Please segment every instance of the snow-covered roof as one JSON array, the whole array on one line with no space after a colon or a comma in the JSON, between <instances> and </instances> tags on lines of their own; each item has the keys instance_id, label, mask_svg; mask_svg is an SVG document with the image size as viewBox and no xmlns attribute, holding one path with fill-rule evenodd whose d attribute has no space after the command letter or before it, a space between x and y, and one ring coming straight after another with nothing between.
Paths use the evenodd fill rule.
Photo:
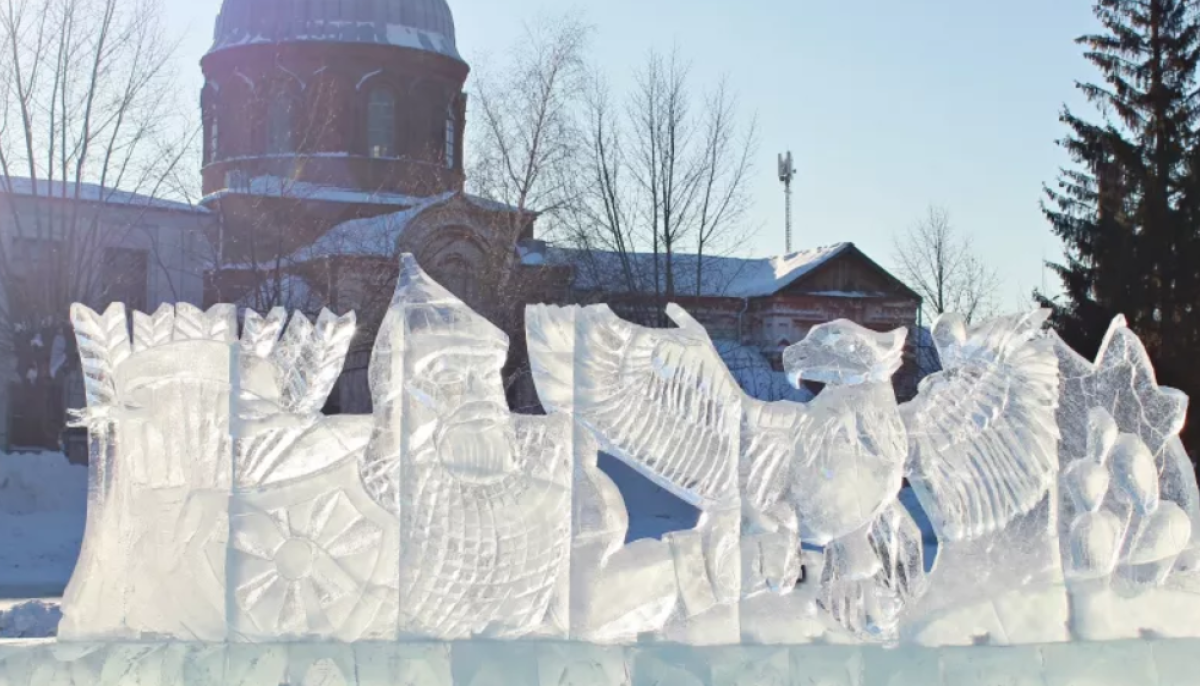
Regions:
<instances>
[{"instance_id":1,"label":"snow-covered roof","mask_svg":"<svg viewBox=\"0 0 1200 686\"><path fill-rule=\"evenodd\" d=\"M695 294L698 274L701 284L698 292L700 296L748 298L775 294L854 246L851 242L838 244L767 258L746 258L707 256L701 258L693 254L677 254L672 257L675 291L679 295ZM628 291L628 280L625 276L625 266L619 253L549 248L543 253L535 250L524 250L521 255L523 264L569 264L576 268L575 287L580 290L603 290L611 293ZM633 274L640 291L649 290L649 280L653 279L655 255L648 253L628 254L629 269ZM658 256L660 266L665 264L665 255Z\"/></svg>"},{"instance_id":2,"label":"snow-covered roof","mask_svg":"<svg viewBox=\"0 0 1200 686\"><path fill-rule=\"evenodd\" d=\"M14 195L32 197L37 196L68 200L74 200L78 189L78 196L81 201L204 214L209 212L206 208L181 202L173 201L95 184L83 183L77 185L72 181L38 179L36 183L31 179L22 177L0 177L0 194L10 193Z\"/></svg>"},{"instance_id":3,"label":"snow-covered roof","mask_svg":"<svg viewBox=\"0 0 1200 686\"><path fill-rule=\"evenodd\" d=\"M336 226L313 243L292 255L290 261L301 262L336 256L383 257L395 257L398 240L410 222L425 210L453 197L453 192L424 199L404 211L348 221Z\"/></svg>"},{"instance_id":4,"label":"snow-covered roof","mask_svg":"<svg viewBox=\"0 0 1200 686\"><path fill-rule=\"evenodd\" d=\"M446 0L372 0L368 2L341 0L274 0L270 4L259 0L225 0L216 23L212 52L242 45L306 42L366 43L396 46L435 53L461 60L456 47L454 20Z\"/></svg>"},{"instance_id":5,"label":"snow-covered roof","mask_svg":"<svg viewBox=\"0 0 1200 686\"><path fill-rule=\"evenodd\" d=\"M230 195L242 195L363 204L376 204L402 206L412 206L423 203L428 198L388 192L358 190L291 180L275 176L264 175L233 182L226 188L206 196L201 202L208 203Z\"/></svg>"}]
</instances>

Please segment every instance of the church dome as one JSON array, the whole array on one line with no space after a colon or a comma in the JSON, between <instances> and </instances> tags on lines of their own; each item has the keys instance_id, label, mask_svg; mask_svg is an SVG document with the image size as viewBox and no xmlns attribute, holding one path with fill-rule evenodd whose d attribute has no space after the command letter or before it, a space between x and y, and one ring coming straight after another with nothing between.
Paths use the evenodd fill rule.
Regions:
<instances>
[{"instance_id":1,"label":"church dome","mask_svg":"<svg viewBox=\"0 0 1200 686\"><path fill-rule=\"evenodd\" d=\"M456 48L454 22L447 0L224 0L216 25L213 51L242 45L313 41L318 42L382 44L422 50L460 59Z\"/></svg>"}]
</instances>

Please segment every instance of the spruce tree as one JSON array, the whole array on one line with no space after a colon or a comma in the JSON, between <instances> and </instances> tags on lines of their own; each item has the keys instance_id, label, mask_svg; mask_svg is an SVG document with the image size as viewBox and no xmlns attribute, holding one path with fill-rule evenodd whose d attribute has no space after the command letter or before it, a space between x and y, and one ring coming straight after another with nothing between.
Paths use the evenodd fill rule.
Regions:
<instances>
[{"instance_id":1,"label":"spruce tree","mask_svg":"<svg viewBox=\"0 0 1200 686\"><path fill-rule=\"evenodd\" d=\"M1158 369L1160 382L1188 392L1200 403L1200 375L1192 371L1200 354L1197 315L1192 308L1200 303L1197 274L1197 229L1200 225L1200 158L1197 151L1197 67L1200 60L1200 32L1196 0L1098 0L1094 10L1104 31L1079 38L1087 59L1098 69L1104 82L1076 84L1098 112L1098 121L1087 121L1065 108L1060 118L1071 130L1062 142L1076 166L1062 170L1055 188L1047 187L1043 208L1055 234L1064 241L1066 258L1062 264L1050 264L1062 280L1064 296L1053 301L1038 293L1039 301L1053 310L1053 323L1066 342L1086 356L1094 355L1114 315L1124 314L1145 343Z\"/></svg>"}]
</instances>

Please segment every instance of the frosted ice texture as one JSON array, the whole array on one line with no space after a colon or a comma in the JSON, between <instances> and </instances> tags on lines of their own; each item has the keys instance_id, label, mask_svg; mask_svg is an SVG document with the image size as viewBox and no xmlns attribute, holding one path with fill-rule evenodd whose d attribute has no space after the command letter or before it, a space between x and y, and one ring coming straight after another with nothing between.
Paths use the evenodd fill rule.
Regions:
<instances>
[{"instance_id":1,"label":"frosted ice texture","mask_svg":"<svg viewBox=\"0 0 1200 686\"><path fill-rule=\"evenodd\" d=\"M536 686L991 686L1193 686L1196 681L1196 640L1159 640L995 648L981 645L967 650L913 647L897 650L876 646L745 646L699 647L672 645L608 646L554 642L359 643L351 645L323 643L252 645L175 643L0 646L0 686L277 686L509 686L513 684Z\"/></svg>"},{"instance_id":2,"label":"frosted ice texture","mask_svg":"<svg viewBox=\"0 0 1200 686\"><path fill-rule=\"evenodd\" d=\"M826 385L814 400L763 402L743 393L702 326L676 305L667 309L675 327L653 330L622 320L607 307L528 307L526 334L533 374L546 416L511 414L502 376L509 340L404 256L393 300L376 337L370 368L373 416L322 415L356 334L354 318L322 312L315 322L277 309L263 316L221 305L204 312L184 304L129 318L119 304L100 314L77 305L72 312L85 372L88 408L79 415L91 441L89 513L83 552L64 601L63 641L116 640L285 645L220 649L225 678L329 684L346 664L360 681L392 658L329 646L328 655L298 666L287 643L492 639L568 639L549 668L544 651L449 653L433 644L395 644L413 683L486 683L493 664L610 684L631 669L638 679L719 684L754 670L756 683L788 683L796 668L783 651L755 653L693 671L664 651L642 656L603 650L600 645L660 641L693 645L908 642L936 645L1033 643L1141 635L1200 636L1200 552L1193 533L1200 522L1200 494L1179 438L1187 398L1157 384L1141 343L1118 319L1095 363L1081 359L1044 328L1044 311L1004 317L972 326L949 314L932 328L944 370L926 379L912 403L898 404L890 380L904 360L907 331L876 332L844 320L819 326L782 356L788 379ZM695 528L625 544L628 516L619 490L596 464L603 450L703 512ZM922 533L896 496L907 477L939 538L933 570L926 575ZM937 660L894 666L923 674ZM171 654L172 669L204 658ZM561 664L588 663L587 678Z\"/></svg>"}]
</instances>

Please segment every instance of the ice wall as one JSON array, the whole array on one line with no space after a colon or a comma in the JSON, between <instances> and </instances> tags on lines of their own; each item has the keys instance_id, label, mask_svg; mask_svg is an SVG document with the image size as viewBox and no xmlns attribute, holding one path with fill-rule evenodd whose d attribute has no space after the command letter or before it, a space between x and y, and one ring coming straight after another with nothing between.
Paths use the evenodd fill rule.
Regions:
<instances>
[{"instance_id":1,"label":"ice wall","mask_svg":"<svg viewBox=\"0 0 1200 686\"><path fill-rule=\"evenodd\" d=\"M575 646L673 644L697 646L806 645L1016 646L1143 637L1200 638L1200 496L1179 440L1187 397L1158 385L1144 347L1118 318L1095 362L1079 358L1045 329L1046 312L1036 311L969 325L952 315L939 319L932 331L942 365L910 403L898 404L890 380L902 362L907 331L878 332L845 320L820 325L782 356L789 380L821 382L825 389L808 403L760 400L744 392L703 327L679 306L668 307L672 328L643 328L616 316L608 307L531 307L525 312L530 361L545 416L514 415L504 402L507 337L404 256L395 294L375 339L370 370L374 415L326 417L321 412L356 333L354 316L239 313L232 307L165 306L153 315L73 308L89 402L80 420L92 443L88 520L83 552L64 601L60 639L73 642L198 642L235 656L224 644L330 643L328 650L352 656L357 642L454 641L495 660L480 640L558 640ZM597 459L604 452L699 512L697 519L655 538L630 535L629 507ZM730 653L615 652L638 673L660 662L681 669ZM925 564L929 541L898 496L907 479L937 539L935 562ZM850 653L867 666L923 656L944 672L953 652L868 653ZM709 683L725 664L717 661L697 683Z\"/></svg>"},{"instance_id":2,"label":"ice wall","mask_svg":"<svg viewBox=\"0 0 1200 686\"><path fill-rule=\"evenodd\" d=\"M704 648L681 646L608 647L567 643L517 642L306 644L203 645L199 644L79 644L66 647L47 643L16 646L0 643L0 686L122 686L129 684L159 686L564 686L1011 686L1193 686L1196 682L1196 640L1060 644L1051 646L887 649L874 646L732 647Z\"/></svg>"}]
</instances>

